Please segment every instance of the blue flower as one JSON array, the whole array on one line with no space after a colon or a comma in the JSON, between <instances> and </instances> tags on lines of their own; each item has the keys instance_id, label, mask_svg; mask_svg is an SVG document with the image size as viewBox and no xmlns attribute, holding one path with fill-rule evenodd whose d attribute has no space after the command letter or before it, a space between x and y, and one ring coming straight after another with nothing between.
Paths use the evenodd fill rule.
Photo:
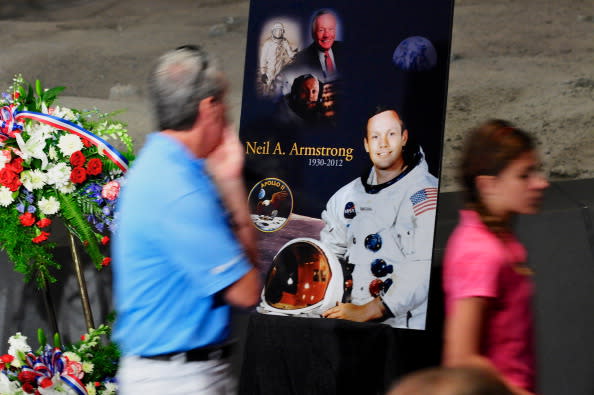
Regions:
<instances>
[{"instance_id":1,"label":"blue flower","mask_svg":"<svg viewBox=\"0 0 594 395\"><path fill-rule=\"evenodd\" d=\"M33 193L27 190L28 189L24 189L23 188L22 193L25 199L28 203L33 203L34 199Z\"/></svg>"},{"instance_id":2,"label":"blue flower","mask_svg":"<svg viewBox=\"0 0 594 395\"><path fill-rule=\"evenodd\" d=\"M31 213L35 213L37 209L36 208L34 205L29 205L27 208L27 212Z\"/></svg>"},{"instance_id":3,"label":"blue flower","mask_svg":"<svg viewBox=\"0 0 594 395\"><path fill-rule=\"evenodd\" d=\"M16 207L17 211L21 213L24 213L25 209L25 205L22 203L18 203Z\"/></svg>"}]
</instances>

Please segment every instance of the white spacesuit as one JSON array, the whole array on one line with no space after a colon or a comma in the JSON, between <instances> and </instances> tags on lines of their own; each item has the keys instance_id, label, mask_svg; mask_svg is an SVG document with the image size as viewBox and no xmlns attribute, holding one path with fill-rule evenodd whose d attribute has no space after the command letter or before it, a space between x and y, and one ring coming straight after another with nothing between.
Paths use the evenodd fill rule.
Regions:
<instances>
[{"instance_id":1,"label":"white spacesuit","mask_svg":"<svg viewBox=\"0 0 594 395\"><path fill-rule=\"evenodd\" d=\"M283 25L279 23L275 23L271 31L271 37L266 40L262 45L260 52L260 70L261 82L263 85L263 93L270 95L276 93L275 80L282 68L291 61L297 50L292 48L289 42L284 36L285 31Z\"/></svg>"},{"instance_id":2,"label":"white spacesuit","mask_svg":"<svg viewBox=\"0 0 594 395\"><path fill-rule=\"evenodd\" d=\"M371 301L374 297L379 296L392 315L382 322L398 328L424 329L426 315L436 207L438 180L428 170L427 164L422 157L417 165L389 182L374 186L375 174L373 167L367 180L356 179L338 190L330 199L322 215L325 225L320 234L320 239L337 257L353 265L351 303L361 305Z\"/></svg>"}]
</instances>

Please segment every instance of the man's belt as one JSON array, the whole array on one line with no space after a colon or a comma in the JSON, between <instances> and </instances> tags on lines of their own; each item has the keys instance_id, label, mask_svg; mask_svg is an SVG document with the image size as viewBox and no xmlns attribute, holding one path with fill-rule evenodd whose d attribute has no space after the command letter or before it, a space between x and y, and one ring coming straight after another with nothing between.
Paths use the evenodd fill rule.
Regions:
<instances>
[{"instance_id":1,"label":"man's belt","mask_svg":"<svg viewBox=\"0 0 594 395\"><path fill-rule=\"evenodd\" d=\"M225 344L211 345L197 348L182 352L176 352L151 356L142 356L142 358L164 361L176 361L180 360L184 362L206 361L211 360L217 360L227 358L231 356L235 342L223 343Z\"/></svg>"}]
</instances>

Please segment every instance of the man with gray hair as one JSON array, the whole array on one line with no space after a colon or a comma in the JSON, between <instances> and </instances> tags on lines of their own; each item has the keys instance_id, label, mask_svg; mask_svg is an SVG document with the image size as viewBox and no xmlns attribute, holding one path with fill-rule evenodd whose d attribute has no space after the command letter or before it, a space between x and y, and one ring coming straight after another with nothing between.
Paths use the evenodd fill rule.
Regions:
<instances>
[{"instance_id":1,"label":"man with gray hair","mask_svg":"<svg viewBox=\"0 0 594 395\"><path fill-rule=\"evenodd\" d=\"M260 291L259 275L253 264L255 245L242 180L243 150L236 134L227 126L225 96L227 83L215 60L197 46L183 46L160 57L151 75L149 86L160 131L150 135L127 176L118 207L118 226L113 238L113 257L115 303L117 315L113 337L123 351L117 376L121 394L227 394L233 391L229 360L231 345L229 341L230 305L247 308L258 303Z\"/></svg>"}]
</instances>

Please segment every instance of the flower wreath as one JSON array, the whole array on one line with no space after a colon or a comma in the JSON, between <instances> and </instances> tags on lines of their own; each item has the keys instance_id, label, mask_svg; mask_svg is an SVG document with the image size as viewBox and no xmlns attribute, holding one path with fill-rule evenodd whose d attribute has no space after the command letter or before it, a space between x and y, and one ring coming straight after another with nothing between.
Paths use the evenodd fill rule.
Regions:
<instances>
[{"instance_id":1,"label":"flower wreath","mask_svg":"<svg viewBox=\"0 0 594 395\"><path fill-rule=\"evenodd\" d=\"M108 233L114 228L114 210L123 176L134 156L134 148L124 124L113 119L114 113L102 113L97 110L84 111L51 105L64 87L43 89L38 79L33 87L19 75L13 79L13 85L0 98L0 245L14 264L15 270L25 275L25 282L35 278L40 287L55 280L49 268L61 268L51 253L56 244L48 241L53 221L57 216L62 218L68 230L80 240L95 266L99 269L110 264L111 259L102 252L109 241ZM105 139L113 139L125 148L123 154L111 146Z\"/></svg>"}]
</instances>

